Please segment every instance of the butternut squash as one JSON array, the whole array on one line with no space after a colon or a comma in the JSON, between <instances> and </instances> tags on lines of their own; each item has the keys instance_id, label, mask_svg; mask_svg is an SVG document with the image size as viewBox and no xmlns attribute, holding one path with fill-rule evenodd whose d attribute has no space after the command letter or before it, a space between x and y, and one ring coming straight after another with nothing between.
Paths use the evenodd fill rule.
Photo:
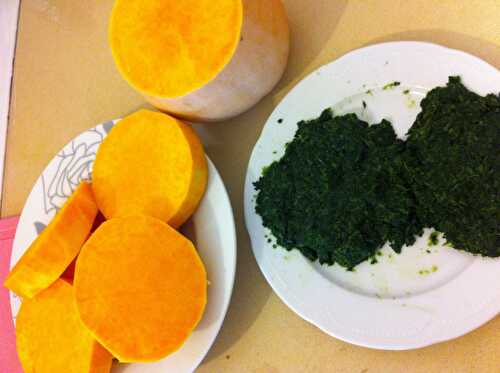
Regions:
<instances>
[{"instance_id":1,"label":"butternut squash","mask_svg":"<svg viewBox=\"0 0 500 373\"><path fill-rule=\"evenodd\" d=\"M115 218L107 221L98 228L84 245L77 260L74 282L77 308L83 322L101 344L122 362L144 362L157 360L170 354L180 348L200 320L206 304L207 289L206 270L192 243L186 238L165 223L155 218L146 216L130 216L122 218Z\"/></svg>"},{"instance_id":2,"label":"butternut squash","mask_svg":"<svg viewBox=\"0 0 500 373\"><path fill-rule=\"evenodd\" d=\"M108 218L139 214L149 215L163 220L173 227L178 227L187 220L196 208L206 188L208 174L206 161L203 148L196 134L189 125L165 114L146 110L140 110L117 123L99 147L93 169L93 187L97 204L104 215Z\"/></svg>"},{"instance_id":3,"label":"butternut squash","mask_svg":"<svg viewBox=\"0 0 500 373\"><path fill-rule=\"evenodd\" d=\"M72 286L63 280L58 279L48 288L31 299L25 299L22 304L16 322L16 335L17 349L20 361L25 373L109 373L111 368L112 356L100 345L96 341L82 323L77 311Z\"/></svg>"},{"instance_id":4,"label":"butternut squash","mask_svg":"<svg viewBox=\"0 0 500 373\"><path fill-rule=\"evenodd\" d=\"M70 197L41 234L37 237L14 267L5 281L4 285L22 297L31 298L51 285L55 280L59 278L77 255L88 236L98 211L94 199L91 185L83 181Z\"/></svg>"},{"instance_id":5,"label":"butternut squash","mask_svg":"<svg viewBox=\"0 0 500 373\"><path fill-rule=\"evenodd\" d=\"M160 109L186 118L204 121L216 121L234 116L252 107L276 85L285 69L289 50L289 32L286 12L280 0L116 0L110 20L109 39L113 56L119 71L129 84L144 95L149 102Z\"/></svg>"},{"instance_id":6,"label":"butternut squash","mask_svg":"<svg viewBox=\"0 0 500 373\"><path fill-rule=\"evenodd\" d=\"M61 276L61 278L66 280L70 283L72 284L74 276L74 273L76 262L77 257L75 257L71 263L70 263ZM105 217L101 214L103 213L98 212L97 215L94 220L90 233L94 232L105 220Z\"/></svg>"}]
</instances>

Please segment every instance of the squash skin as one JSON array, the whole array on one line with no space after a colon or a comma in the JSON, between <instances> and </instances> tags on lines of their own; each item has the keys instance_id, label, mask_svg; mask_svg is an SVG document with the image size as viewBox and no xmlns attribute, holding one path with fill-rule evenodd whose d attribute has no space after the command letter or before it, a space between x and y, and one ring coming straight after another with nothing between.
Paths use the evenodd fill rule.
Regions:
<instances>
[{"instance_id":1,"label":"squash skin","mask_svg":"<svg viewBox=\"0 0 500 373\"><path fill-rule=\"evenodd\" d=\"M109 373L111 368L112 356L100 345L96 341L82 323L79 317L74 300L74 291L72 286L63 280L59 279L48 288L32 299L24 299L16 321L16 333L17 351L25 373Z\"/></svg>"},{"instance_id":2,"label":"squash skin","mask_svg":"<svg viewBox=\"0 0 500 373\"><path fill-rule=\"evenodd\" d=\"M281 0L242 0L243 8L243 20L241 30L240 40L228 64L210 80L200 87L184 94L175 96L166 96L157 92L140 90L129 78L129 83L145 96L146 100L159 109L185 119L207 122L224 120L235 116L251 108L273 89L280 79L286 67L289 53L289 32L288 21L285 9Z\"/></svg>"},{"instance_id":3,"label":"squash skin","mask_svg":"<svg viewBox=\"0 0 500 373\"><path fill-rule=\"evenodd\" d=\"M188 125L166 114L145 110L140 110L117 123L99 147L93 169L93 187L96 201L102 213L108 218L139 214L143 214L155 217L164 221L176 228L183 224L192 214L198 205L205 191L208 178L208 171L203 146L193 129Z\"/></svg>"},{"instance_id":4,"label":"squash skin","mask_svg":"<svg viewBox=\"0 0 500 373\"><path fill-rule=\"evenodd\" d=\"M50 285L60 277L78 254L82 246L89 234L93 223L98 211L94 198L91 185L86 182L82 182L58 212L46 228L35 240L9 274L3 285L24 298L32 298Z\"/></svg>"},{"instance_id":5,"label":"squash skin","mask_svg":"<svg viewBox=\"0 0 500 373\"><path fill-rule=\"evenodd\" d=\"M156 361L174 352L182 346L202 317L206 303L207 291L206 270L193 245L189 240L163 222L155 218L141 215L108 220L97 229L84 246L77 260L74 283L77 307L82 321L101 344L122 362L141 362Z\"/></svg>"}]
</instances>

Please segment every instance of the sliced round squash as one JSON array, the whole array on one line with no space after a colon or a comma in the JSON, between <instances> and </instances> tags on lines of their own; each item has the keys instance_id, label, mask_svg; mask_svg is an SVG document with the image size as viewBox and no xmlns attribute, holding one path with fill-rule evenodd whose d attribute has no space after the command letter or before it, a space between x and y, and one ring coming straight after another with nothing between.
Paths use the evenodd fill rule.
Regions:
<instances>
[{"instance_id":1,"label":"sliced round squash","mask_svg":"<svg viewBox=\"0 0 500 373\"><path fill-rule=\"evenodd\" d=\"M93 223L98 211L93 195L92 188L89 183L83 182L77 188L41 234L37 237L14 267L5 281L4 285L22 297L31 298L49 286L64 273L67 268L78 254L83 244L89 235Z\"/></svg>"},{"instance_id":2,"label":"sliced round squash","mask_svg":"<svg viewBox=\"0 0 500 373\"><path fill-rule=\"evenodd\" d=\"M144 110L140 110L117 123L99 147L93 169L93 187L96 200L101 212L108 218L139 214L151 215L165 221L176 228L186 221L196 208L205 190L207 182L207 166L203 148L196 134L189 125L165 114Z\"/></svg>"},{"instance_id":3,"label":"sliced round squash","mask_svg":"<svg viewBox=\"0 0 500 373\"><path fill-rule=\"evenodd\" d=\"M32 299L25 299L22 304L16 322L16 336L17 350L22 367L26 373L53 373L57 372L74 373L110 373L112 357L94 338L81 322L75 304L73 287L63 280L58 279L48 288Z\"/></svg>"},{"instance_id":4,"label":"sliced round squash","mask_svg":"<svg viewBox=\"0 0 500 373\"><path fill-rule=\"evenodd\" d=\"M77 308L83 322L99 342L122 362L143 362L159 360L180 348L200 320L206 304L207 288L206 272L203 264L191 242L164 222L152 217L144 216L129 216L109 220L102 224L93 234L85 244L77 260L74 282Z\"/></svg>"},{"instance_id":5,"label":"sliced round squash","mask_svg":"<svg viewBox=\"0 0 500 373\"><path fill-rule=\"evenodd\" d=\"M280 0L116 0L110 21L109 38L113 57L120 72L130 85L145 95L152 104L161 109L187 118L210 121L222 119L236 115L250 108L274 87L285 69L289 50L289 33L286 12Z\"/></svg>"}]
</instances>

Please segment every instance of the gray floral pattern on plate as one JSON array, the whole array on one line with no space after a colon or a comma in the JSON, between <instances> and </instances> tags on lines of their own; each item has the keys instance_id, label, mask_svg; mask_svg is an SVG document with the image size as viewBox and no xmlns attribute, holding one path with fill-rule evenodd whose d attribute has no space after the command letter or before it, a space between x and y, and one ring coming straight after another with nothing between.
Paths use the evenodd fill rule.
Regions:
<instances>
[{"instance_id":1,"label":"gray floral pattern on plate","mask_svg":"<svg viewBox=\"0 0 500 373\"><path fill-rule=\"evenodd\" d=\"M110 121L89 130L85 134L85 140L74 140L64 148L56 157L59 161L55 172L42 174L43 197L44 210L46 214L55 214L63 205L67 199L81 182L85 180L91 181L92 173L92 167L98 147L116 122ZM43 222L35 221L34 226L38 236L44 230L46 226Z\"/></svg>"}]
</instances>

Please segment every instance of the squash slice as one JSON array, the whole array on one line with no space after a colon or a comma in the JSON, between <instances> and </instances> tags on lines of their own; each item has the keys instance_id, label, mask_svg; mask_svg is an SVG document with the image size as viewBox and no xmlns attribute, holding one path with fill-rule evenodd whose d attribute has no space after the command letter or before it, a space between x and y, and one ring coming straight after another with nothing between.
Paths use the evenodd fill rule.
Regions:
<instances>
[{"instance_id":1,"label":"squash slice","mask_svg":"<svg viewBox=\"0 0 500 373\"><path fill-rule=\"evenodd\" d=\"M32 299L25 299L22 304L16 322L16 335L17 349L20 361L25 373L109 373L111 368L112 356L98 343L84 326L79 317L74 299L74 291L72 286L63 280L58 279L48 288Z\"/></svg>"},{"instance_id":2,"label":"squash slice","mask_svg":"<svg viewBox=\"0 0 500 373\"><path fill-rule=\"evenodd\" d=\"M77 308L83 322L101 344L122 362L143 362L159 360L180 348L200 320L205 307L207 294L207 282L205 268L192 243L186 238L162 221L149 216L129 216L109 220L102 224L93 234L85 244L77 260L74 282Z\"/></svg>"},{"instance_id":3,"label":"squash slice","mask_svg":"<svg viewBox=\"0 0 500 373\"><path fill-rule=\"evenodd\" d=\"M158 218L177 228L189 218L196 208L206 188L208 171L203 148L196 134L189 125L165 114L144 110L140 110L117 123L99 147L93 169L93 187L97 203L101 211L108 219L130 215L143 214Z\"/></svg>"},{"instance_id":4,"label":"squash slice","mask_svg":"<svg viewBox=\"0 0 500 373\"><path fill-rule=\"evenodd\" d=\"M22 297L31 298L48 287L64 273L66 269L77 255L88 236L98 211L94 199L91 185L86 182L82 182L44 230L34 241L12 270L5 281L4 285Z\"/></svg>"}]
</instances>

